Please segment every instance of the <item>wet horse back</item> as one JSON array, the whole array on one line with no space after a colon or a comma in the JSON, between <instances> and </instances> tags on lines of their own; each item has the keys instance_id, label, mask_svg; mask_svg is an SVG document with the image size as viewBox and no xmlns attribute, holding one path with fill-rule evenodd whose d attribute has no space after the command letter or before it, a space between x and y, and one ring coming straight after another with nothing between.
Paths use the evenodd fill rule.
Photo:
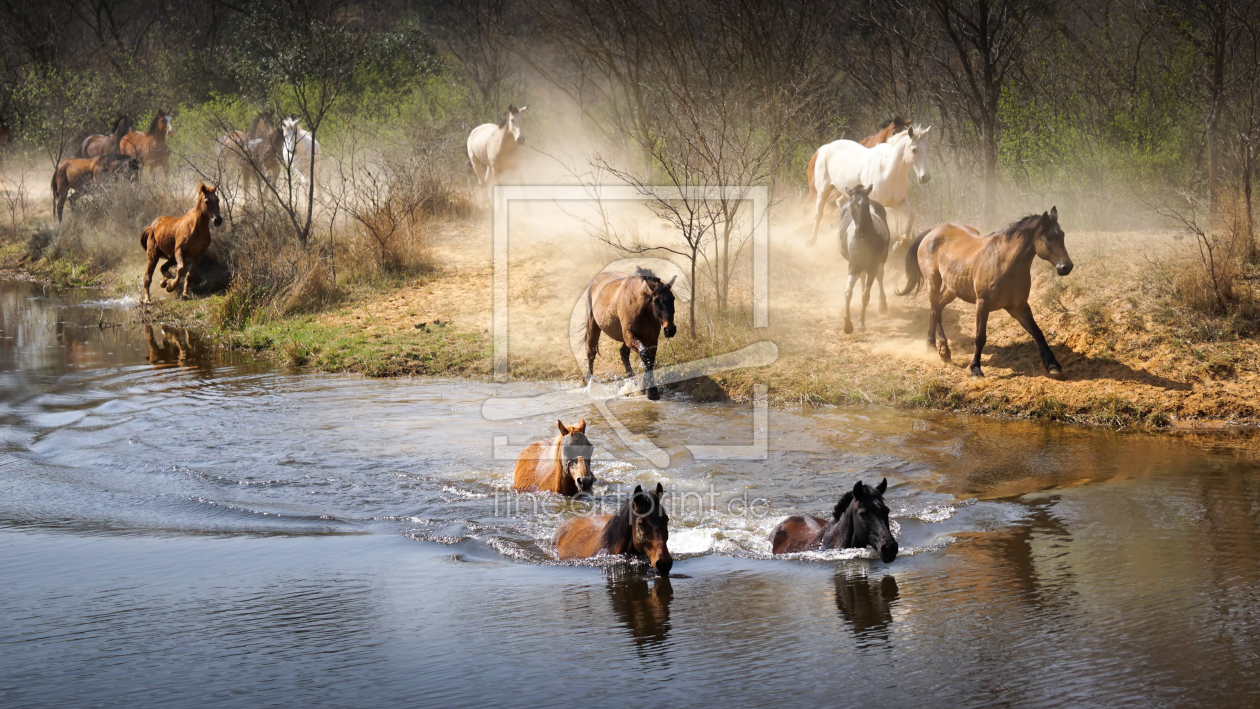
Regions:
<instances>
[{"instance_id":1,"label":"wet horse back","mask_svg":"<svg viewBox=\"0 0 1260 709\"><path fill-rule=\"evenodd\" d=\"M561 559L588 558L596 556L601 551L602 533L612 515L592 515L575 517L565 522L557 531L555 537L558 555Z\"/></svg>"}]
</instances>

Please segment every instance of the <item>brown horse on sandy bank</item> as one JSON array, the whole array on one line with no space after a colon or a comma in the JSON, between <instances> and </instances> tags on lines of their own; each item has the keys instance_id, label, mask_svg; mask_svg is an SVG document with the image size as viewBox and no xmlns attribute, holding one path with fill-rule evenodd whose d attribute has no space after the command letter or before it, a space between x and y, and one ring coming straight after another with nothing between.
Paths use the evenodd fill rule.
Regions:
<instances>
[{"instance_id":1,"label":"brown horse on sandy bank","mask_svg":"<svg viewBox=\"0 0 1260 709\"><path fill-rule=\"evenodd\" d=\"M586 424L583 418L575 427L566 427L562 421L557 421L559 435L550 442L544 441L534 442L521 451L515 463L513 489L519 492L551 492L571 497L581 492L590 492L595 481L590 463L594 447L585 435Z\"/></svg>"},{"instance_id":2,"label":"brown horse on sandy bank","mask_svg":"<svg viewBox=\"0 0 1260 709\"><path fill-rule=\"evenodd\" d=\"M911 124L897 115L888 121L877 133L862 139L858 143L867 148L872 148L887 141L894 135L906 129ZM807 180L809 188L808 198L811 203L816 200L817 190L814 181L815 166L818 156L817 149L809 161L807 169Z\"/></svg>"},{"instance_id":3,"label":"brown horse on sandy bank","mask_svg":"<svg viewBox=\"0 0 1260 709\"><path fill-rule=\"evenodd\" d=\"M163 168L166 178L170 178L169 150L166 144L167 137L175 133L170 111L160 108L151 121L146 132L131 131L122 138L119 144L119 152L137 159L143 168L147 169L150 174L159 167Z\"/></svg>"},{"instance_id":4,"label":"brown horse on sandy bank","mask_svg":"<svg viewBox=\"0 0 1260 709\"><path fill-rule=\"evenodd\" d=\"M130 132L130 123L126 115L119 115L113 130L109 135L95 134L87 136L80 146L78 158L92 158L102 155L120 153L120 146L122 138Z\"/></svg>"},{"instance_id":5,"label":"brown horse on sandy bank","mask_svg":"<svg viewBox=\"0 0 1260 709\"><path fill-rule=\"evenodd\" d=\"M910 244L905 263L907 283L898 295L916 294L926 277L929 283L930 316L927 343L936 349L944 362L951 362L951 353L942 322L943 307L957 298L977 306L975 350L970 366L972 376L983 376L980 364L982 351L986 341L988 314L994 310L1005 309L1035 340L1048 375L1055 379L1063 379L1062 369L1035 321L1028 301L1031 285L1030 267L1035 256L1053 264L1059 276L1067 276L1074 267L1066 249L1055 206L1049 213L1029 215L1013 223L1004 231L982 237L974 227L951 223L946 223L920 235ZM938 349L936 339L938 331L941 339Z\"/></svg>"},{"instance_id":6,"label":"brown horse on sandy bank","mask_svg":"<svg viewBox=\"0 0 1260 709\"><path fill-rule=\"evenodd\" d=\"M118 154L108 154L89 159L71 158L62 162L52 177L51 185L54 201L54 211L59 223L62 219L65 205L72 189L75 195L70 200L72 204L86 194L89 189L102 184L107 178L121 178L135 183L139 170L139 163L134 159Z\"/></svg>"},{"instance_id":7,"label":"brown horse on sandy bank","mask_svg":"<svg viewBox=\"0 0 1260 709\"><path fill-rule=\"evenodd\" d=\"M601 272L588 287L585 296L587 307L586 341L588 364L588 382L593 376L593 363L598 353L600 332L621 343L620 356L628 378L633 379L635 375L628 358L632 348L638 353L644 368L643 386L650 400L659 400L660 394L652 379L658 342L662 329L666 338L672 338L677 330L674 320L674 296L672 291L673 279L666 284L648 270L640 269L633 275L614 272Z\"/></svg>"},{"instance_id":8,"label":"brown horse on sandy bank","mask_svg":"<svg viewBox=\"0 0 1260 709\"><path fill-rule=\"evenodd\" d=\"M668 516L660 500L664 492L662 485L658 483L654 491L645 493L637 484L631 496L615 515L594 515L575 517L562 524L554 537L560 559L588 558L604 554L613 555L625 554L646 558L659 575L667 578L673 562L668 546Z\"/></svg>"},{"instance_id":9,"label":"brown horse on sandy bank","mask_svg":"<svg viewBox=\"0 0 1260 709\"><path fill-rule=\"evenodd\" d=\"M168 291L174 293L183 281L182 297L189 297L190 275L211 244L210 221L217 227L222 224L216 188L200 183L196 205L181 217L160 216L144 229L140 238L140 245L147 250L147 264L143 284L142 303L150 303L150 289L153 273L160 257L167 259L161 268L164 278L160 285ZM175 273L170 272L173 265L177 267Z\"/></svg>"},{"instance_id":10,"label":"brown horse on sandy bank","mask_svg":"<svg viewBox=\"0 0 1260 709\"><path fill-rule=\"evenodd\" d=\"M811 550L873 547L885 563L894 561L900 549L892 533L889 521L889 510L882 499L887 487L886 477L874 489L860 481L856 482L852 490L845 493L834 508L831 521L814 515L791 516L781 522L772 532L770 538L773 554L792 553Z\"/></svg>"}]
</instances>

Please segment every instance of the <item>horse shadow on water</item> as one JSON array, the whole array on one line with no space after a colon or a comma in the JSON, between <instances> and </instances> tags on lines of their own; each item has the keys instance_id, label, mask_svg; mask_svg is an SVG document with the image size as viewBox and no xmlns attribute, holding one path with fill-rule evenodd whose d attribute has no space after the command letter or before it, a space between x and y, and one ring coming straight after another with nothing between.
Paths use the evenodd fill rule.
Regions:
<instances>
[{"instance_id":1,"label":"horse shadow on water","mask_svg":"<svg viewBox=\"0 0 1260 709\"><path fill-rule=\"evenodd\" d=\"M642 656L661 654L664 649L670 630L670 607L673 597L673 589L668 577L649 578L638 574L608 576L607 590L613 610L619 624L625 628L635 644L637 652Z\"/></svg>"},{"instance_id":2,"label":"horse shadow on water","mask_svg":"<svg viewBox=\"0 0 1260 709\"><path fill-rule=\"evenodd\" d=\"M864 648L874 645L887 646L893 621L892 609L900 600L900 591L895 577L888 573L875 580L862 573L841 569L834 578L836 606L841 620L852 629L857 640L857 647Z\"/></svg>"},{"instance_id":3,"label":"horse shadow on water","mask_svg":"<svg viewBox=\"0 0 1260 709\"><path fill-rule=\"evenodd\" d=\"M1067 380L1109 380L1138 383L1165 390L1186 391L1192 389L1192 385L1133 368L1110 358L1094 357L1078 352L1062 341L1050 341L1049 345L1062 364ZM1046 372L1039 358L1037 346L1033 339L1021 330L1010 344L985 343L984 354L987 359L985 366L1012 370L1014 376L1045 377ZM974 351L975 309L964 304L946 308L942 311L942 323L950 338L950 345L955 355L955 363L949 366L965 367ZM901 307L907 315L907 324L899 330L899 335L922 343L931 312L922 302L901 298ZM932 360L939 361L933 348L923 343L924 352L931 355ZM991 318L1010 317L994 313Z\"/></svg>"}]
</instances>

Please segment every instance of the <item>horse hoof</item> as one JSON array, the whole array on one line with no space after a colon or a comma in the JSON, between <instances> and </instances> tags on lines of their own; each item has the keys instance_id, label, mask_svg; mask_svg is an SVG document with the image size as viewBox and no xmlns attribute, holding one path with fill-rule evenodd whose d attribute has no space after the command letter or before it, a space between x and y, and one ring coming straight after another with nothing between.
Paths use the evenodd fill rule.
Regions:
<instances>
[{"instance_id":1,"label":"horse hoof","mask_svg":"<svg viewBox=\"0 0 1260 709\"><path fill-rule=\"evenodd\" d=\"M976 366L971 367L971 376L974 378L984 378L984 375L980 367Z\"/></svg>"},{"instance_id":2,"label":"horse hoof","mask_svg":"<svg viewBox=\"0 0 1260 709\"><path fill-rule=\"evenodd\" d=\"M844 327L844 334L852 334L854 330L851 322L846 321Z\"/></svg>"},{"instance_id":3,"label":"horse hoof","mask_svg":"<svg viewBox=\"0 0 1260 709\"><path fill-rule=\"evenodd\" d=\"M881 315L888 315L888 307L886 303L881 303L879 307L878 313Z\"/></svg>"},{"instance_id":4,"label":"horse hoof","mask_svg":"<svg viewBox=\"0 0 1260 709\"><path fill-rule=\"evenodd\" d=\"M1052 379L1059 381L1063 381L1065 377L1061 369L1062 368L1050 368L1047 373L1047 376Z\"/></svg>"},{"instance_id":5,"label":"horse hoof","mask_svg":"<svg viewBox=\"0 0 1260 709\"><path fill-rule=\"evenodd\" d=\"M952 359L952 355L949 349L945 347L943 347L937 350L941 358L944 363L950 363Z\"/></svg>"},{"instance_id":6,"label":"horse hoof","mask_svg":"<svg viewBox=\"0 0 1260 709\"><path fill-rule=\"evenodd\" d=\"M652 401L658 401L660 398L660 394L658 388L653 388L648 390L647 394L647 398Z\"/></svg>"}]
</instances>

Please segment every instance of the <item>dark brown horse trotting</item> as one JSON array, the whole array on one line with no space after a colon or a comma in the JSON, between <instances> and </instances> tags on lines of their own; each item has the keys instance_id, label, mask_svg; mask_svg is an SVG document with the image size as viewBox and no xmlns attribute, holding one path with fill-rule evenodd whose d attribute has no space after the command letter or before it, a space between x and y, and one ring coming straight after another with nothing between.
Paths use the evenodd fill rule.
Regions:
<instances>
[{"instance_id":1,"label":"dark brown horse trotting","mask_svg":"<svg viewBox=\"0 0 1260 709\"><path fill-rule=\"evenodd\" d=\"M859 279L864 278L859 325L865 331L865 317L873 283L878 282L880 299L879 314L887 314L887 301L883 286L884 269L890 246L890 237L885 209L881 204L868 198L873 187L860 185L855 188L845 188L850 199L844 208L839 239L841 252L848 264L848 274L845 295L845 308L844 331L847 335L853 332L850 307L853 290Z\"/></svg>"},{"instance_id":2,"label":"dark brown horse trotting","mask_svg":"<svg viewBox=\"0 0 1260 709\"><path fill-rule=\"evenodd\" d=\"M872 547L886 564L892 562L899 552L898 544L891 531L888 509L883 500L883 495L887 488L886 478L873 488L860 481L856 482L852 490L844 494L833 510L833 517L829 520L813 515L801 515L788 517L775 527L770 536L773 554L792 553L811 550Z\"/></svg>"},{"instance_id":3,"label":"dark brown horse trotting","mask_svg":"<svg viewBox=\"0 0 1260 709\"><path fill-rule=\"evenodd\" d=\"M1064 244L1064 233L1058 224L1057 207L1049 212L1025 217L1012 224L1004 231L982 237L974 227L951 223L944 224L920 235L912 242L906 256L907 285L897 294L905 295L917 292L926 278L929 284L930 317L927 343L937 349L943 361L950 362L951 354L942 321L943 307L957 298L977 306L975 350L970 366L972 376L983 376L980 364L987 333L987 321L990 311L1005 309L1035 340L1049 377L1062 380L1062 369L1035 321L1028 301L1031 285L1030 267L1034 258L1039 257L1053 264L1059 276L1067 276L1074 267Z\"/></svg>"},{"instance_id":4,"label":"dark brown horse trotting","mask_svg":"<svg viewBox=\"0 0 1260 709\"><path fill-rule=\"evenodd\" d=\"M118 154L108 154L89 159L70 158L62 162L54 174L51 183L54 200L54 211L59 223L62 219L65 205L68 197L72 204L86 194L88 190L101 185L106 179L119 178L135 183L139 170L139 164L135 159ZM73 189L74 195L69 197Z\"/></svg>"},{"instance_id":5,"label":"dark brown horse trotting","mask_svg":"<svg viewBox=\"0 0 1260 709\"><path fill-rule=\"evenodd\" d=\"M117 120L111 133L107 135L96 134L87 136L81 144L78 157L83 158L91 158L108 154L120 153L121 140L130 132L130 124L126 115L120 115Z\"/></svg>"},{"instance_id":6,"label":"dark brown horse trotting","mask_svg":"<svg viewBox=\"0 0 1260 709\"><path fill-rule=\"evenodd\" d=\"M889 120L877 133L858 141L863 147L871 148L885 142L894 135L905 130L911 123L897 116ZM817 191L814 182L814 172L818 154L817 149L809 161L807 169L807 180L809 188L808 197L810 202L815 201Z\"/></svg>"},{"instance_id":7,"label":"dark brown horse trotting","mask_svg":"<svg viewBox=\"0 0 1260 709\"><path fill-rule=\"evenodd\" d=\"M163 168L166 178L170 178L169 150L166 144L167 137L175 133L170 111L160 108L151 121L147 132L130 131L120 140L119 151L138 160L141 166L151 173L159 167Z\"/></svg>"},{"instance_id":8,"label":"dark brown horse trotting","mask_svg":"<svg viewBox=\"0 0 1260 709\"><path fill-rule=\"evenodd\" d=\"M520 492L546 491L572 497L580 492L590 492L595 481L590 464L594 447L585 434L586 424L583 418L576 426L568 427L561 421L557 421L559 435L551 441L537 441L523 449L516 460L513 473L513 490Z\"/></svg>"},{"instance_id":9,"label":"dark brown horse trotting","mask_svg":"<svg viewBox=\"0 0 1260 709\"><path fill-rule=\"evenodd\" d=\"M604 554L646 557L657 573L664 577L669 575L673 560L668 548L668 516L660 500L665 490L659 482L653 492L644 492L641 486L636 486L631 496L614 515L586 515L573 518L561 525L555 536L558 556L562 559L588 558Z\"/></svg>"},{"instance_id":10,"label":"dark brown horse trotting","mask_svg":"<svg viewBox=\"0 0 1260 709\"><path fill-rule=\"evenodd\" d=\"M593 363L598 353L600 332L621 343L620 356L628 378L635 378L628 356L632 349L638 353L644 367L643 386L650 400L658 400L660 395L653 378L658 340L662 330L666 338L672 338L677 330L674 320L674 296L672 291L673 279L666 284L648 270L640 269L633 275L614 272L601 272L588 287L585 294L587 309L586 343L588 364L588 380L593 377Z\"/></svg>"},{"instance_id":11,"label":"dark brown horse trotting","mask_svg":"<svg viewBox=\"0 0 1260 709\"><path fill-rule=\"evenodd\" d=\"M154 270L160 258L167 259L161 269L164 279L160 285L169 292L175 293L183 281L182 297L189 297L190 275L211 244L210 221L217 227L222 224L216 188L203 183L199 185L196 205L181 217L160 216L144 229L140 238L140 245L146 249L147 261L143 284L142 303L150 302L150 287ZM176 272L171 271L172 266L176 266Z\"/></svg>"}]
</instances>

